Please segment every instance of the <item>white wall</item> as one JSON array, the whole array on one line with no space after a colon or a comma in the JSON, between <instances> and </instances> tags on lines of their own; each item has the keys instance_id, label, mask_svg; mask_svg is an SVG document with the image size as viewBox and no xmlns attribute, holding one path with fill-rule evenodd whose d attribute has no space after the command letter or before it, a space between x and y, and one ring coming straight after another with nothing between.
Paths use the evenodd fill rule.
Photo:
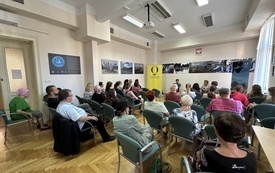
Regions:
<instances>
[{"instance_id":1,"label":"white wall","mask_svg":"<svg viewBox=\"0 0 275 173\"><path fill-rule=\"evenodd\" d=\"M227 43L198 47L166 52L162 52L159 64L174 63L186 63L200 61L211 61L211 60L215 61L227 59L235 59L256 58L256 48L258 39L252 39L248 40ZM231 83L231 79L232 73L189 73L185 74L163 74L163 88L164 92L169 91L171 84L175 82L175 79L179 79L183 88L187 82L192 84L196 82L202 86L203 80L216 81L219 83L218 87L226 87L230 88ZM253 73L250 73L248 91L252 84L253 77ZM202 48L202 55L195 55L196 48Z\"/></svg>"},{"instance_id":2,"label":"white wall","mask_svg":"<svg viewBox=\"0 0 275 173\"><path fill-rule=\"evenodd\" d=\"M19 23L25 23L25 27L28 28L34 29L34 31L28 29L24 29L17 27L6 25L0 24L1 32L0 37L5 37L8 39L19 39L29 41L33 43L33 54L36 66L36 70L33 66L33 73L36 73L38 86L37 91L36 91L40 97L36 101L40 103L38 106L42 107L41 99L45 92L45 87L48 85L53 84L59 87L64 88L68 88L72 90L74 94L78 94L82 95L84 91L84 75L83 71L84 57L83 43L75 41L75 32L70 30L35 20L20 16ZM50 75L48 57L48 53L55 53L69 55L80 56L81 66L81 75ZM38 31L44 31L42 33ZM76 99L73 100L76 102Z\"/></svg>"},{"instance_id":3,"label":"white wall","mask_svg":"<svg viewBox=\"0 0 275 173\"><path fill-rule=\"evenodd\" d=\"M119 71L118 74L102 74L102 72L98 71L99 80L105 83L108 81L110 81L114 83L119 80L123 82L126 79L131 79L134 81L135 79L139 79L140 85L143 87L145 83L145 74L122 74L120 72L120 61L133 62L133 67L135 62L136 63L140 63L144 64L144 73L145 73L146 53L147 52L143 49L139 48L129 45L116 41L112 41L109 43L103 44L98 46L98 56L99 60L98 62L98 66L101 66L101 59L111 60L115 60L118 61L118 67Z\"/></svg>"}]
</instances>

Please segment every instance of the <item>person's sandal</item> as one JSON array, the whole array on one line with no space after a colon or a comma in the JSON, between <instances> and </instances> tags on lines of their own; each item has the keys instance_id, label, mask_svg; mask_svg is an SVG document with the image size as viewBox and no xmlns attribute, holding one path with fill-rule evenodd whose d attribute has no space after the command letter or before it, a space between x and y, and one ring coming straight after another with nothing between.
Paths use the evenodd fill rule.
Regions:
<instances>
[{"instance_id":1,"label":"person's sandal","mask_svg":"<svg viewBox=\"0 0 275 173\"><path fill-rule=\"evenodd\" d=\"M45 126L44 128L40 128L40 131L46 130L52 128L49 126Z\"/></svg>"}]
</instances>

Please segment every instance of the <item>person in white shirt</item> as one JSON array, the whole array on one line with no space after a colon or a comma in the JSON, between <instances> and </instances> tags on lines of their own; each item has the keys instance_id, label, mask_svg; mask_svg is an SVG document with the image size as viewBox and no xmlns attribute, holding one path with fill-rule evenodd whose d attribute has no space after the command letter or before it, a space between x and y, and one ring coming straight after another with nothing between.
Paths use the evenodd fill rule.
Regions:
<instances>
[{"instance_id":1,"label":"person in white shirt","mask_svg":"<svg viewBox=\"0 0 275 173\"><path fill-rule=\"evenodd\" d=\"M85 110L76 106L75 107L72 103L71 104L73 95L72 96L71 90L67 89L62 89L64 90L59 91L58 97L60 101L60 102L56 110L61 116L65 118L73 121L77 121L79 128L81 129L86 128L84 127L89 125L84 121L88 121L91 123L96 126L103 140L103 142L107 142L115 140L115 137L109 135L104 126L104 122L100 120L96 117L94 116L90 116L90 114L85 112Z\"/></svg>"}]
</instances>

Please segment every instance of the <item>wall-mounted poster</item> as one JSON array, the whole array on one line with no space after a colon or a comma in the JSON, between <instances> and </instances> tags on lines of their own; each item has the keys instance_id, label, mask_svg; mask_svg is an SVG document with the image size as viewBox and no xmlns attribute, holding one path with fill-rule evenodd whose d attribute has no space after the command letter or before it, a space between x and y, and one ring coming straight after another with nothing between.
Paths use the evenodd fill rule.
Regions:
<instances>
[{"instance_id":1,"label":"wall-mounted poster","mask_svg":"<svg viewBox=\"0 0 275 173\"><path fill-rule=\"evenodd\" d=\"M243 85L244 88L247 88L248 84L249 72L251 68L251 63L252 59L242 59L244 60L234 61L233 63L233 67L231 88L232 88L237 85Z\"/></svg>"},{"instance_id":2,"label":"wall-mounted poster","mask_svg":"<svg viewBox=\"0 0 275 173\"><path fill-rule=\"evenodd\" d=\"M80 57L78 56L74 56L58 54L48 53L49 63L50 74L53 75L70 74L81 74L80 59Z\"/></svg>"},{"instance_id":3,"label":"wall-mounted poster","mask_svg":"<svg viewBox=\"0 0 275 173\"><path fill-rule=\"evenodd\" d=\"M232 71L232 64L233 60L224 60L220 61L210 61L194 62L190 63L189 69L189 73L231 73Z\"/></svg>"},{"instance_id":4,"label":"wall-mounted poster","mask_svg":"<svg viewBox=\"0 0 275 173\"><path fill-rule=\"evenodd\" d=\"M164 64L162 65L163 67L162 73L174 73L174 63L170 63L172 64Z\"/></svg>"},{"instance_id":5,"label":"wall-mounted poster","mask_svg":"<svg viewBox=\"0 0 275 173\"><path fill-rule=\"evenodd\" d=\"M189 73L189 63L184 63L186 64L182 63L175 63L174 66L175 73Z\"/></svg>"},{"instance_id":6,"label":"wall-mounted poster","mask_svg":"<svg viewBox=\"0 0 275 173\"><path fill-rule=\"evenodd\" d=\"M133 74L133 63L131 62L125 62L121 61L121 74Z\"/></svg>"},{"instance_id":7,"label":"wall-mounted poster","mask_svg":"<svg viewBox=\"0 0 275 173\"><path fill-rule=\"evenodd\" d=\"M107 60L103 59L101 60L102 74L118 74L118 61L111 60Z\"/></svg>"},{"instance_id":8,"label":"wall-mounted poster","mask_svg":"<svg viewBox=\"0 0 275 173\"><path fill-rule=\"evenodd\" d=\"M134 73L137 74L144 74L144 65L140 63L134 63Z\"/></svg>"}]
</instances>

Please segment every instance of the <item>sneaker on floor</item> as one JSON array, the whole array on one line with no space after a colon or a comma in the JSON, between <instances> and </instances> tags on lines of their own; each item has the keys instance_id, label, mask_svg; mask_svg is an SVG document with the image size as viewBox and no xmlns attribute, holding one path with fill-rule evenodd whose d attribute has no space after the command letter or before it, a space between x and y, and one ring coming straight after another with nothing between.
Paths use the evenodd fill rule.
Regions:
<instances>
[{"instance_id":1,"label":"sneaker on floor","mask_svg":"<svg viewBox=\"0 0 275 173\"><path fill-rule=\"evenodd\" d=\"M108 142L112 141L116 139L115 136L110 136L109 139L103 140L103 142Z\"/></svg>"}]
</instances>

